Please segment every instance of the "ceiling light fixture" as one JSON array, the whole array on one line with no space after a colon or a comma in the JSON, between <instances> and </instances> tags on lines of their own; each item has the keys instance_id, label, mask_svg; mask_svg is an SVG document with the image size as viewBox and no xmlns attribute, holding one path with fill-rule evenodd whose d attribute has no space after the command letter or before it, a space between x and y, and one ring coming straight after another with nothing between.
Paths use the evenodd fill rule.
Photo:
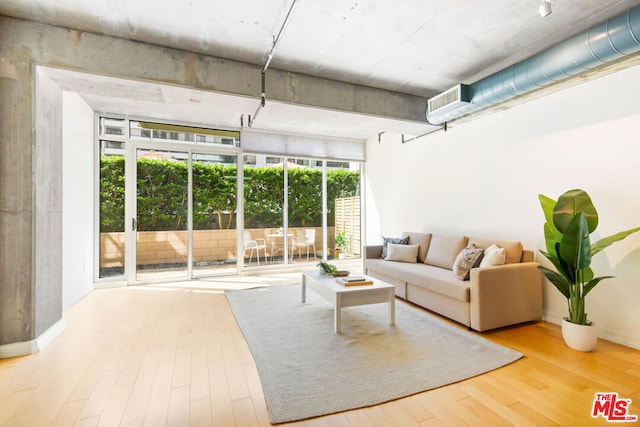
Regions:
<instances>
[{"instance_id":1,"label":"ceiling light fixture","mask_svg":"<svg viewBox=\"0 0 640 427\"><path fill-rule=\"evenodd\" d=\"M551 4L553 0L543 0L543 2L539 5L538 12L539 13L541 17L545 17L551 14L552 13L552 9Z\"/></svg>"}]
</instances>

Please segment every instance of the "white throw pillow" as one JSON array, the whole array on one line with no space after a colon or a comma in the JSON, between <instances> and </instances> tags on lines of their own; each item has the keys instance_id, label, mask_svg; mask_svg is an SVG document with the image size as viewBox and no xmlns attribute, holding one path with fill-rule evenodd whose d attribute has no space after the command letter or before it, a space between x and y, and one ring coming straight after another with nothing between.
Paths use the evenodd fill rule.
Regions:
<instances>
[{"instance_id":1,"label":"white throw pillow","mask_svg":"<svg viewBox=\"0 0 640 427\"><path fill-rule=\"evenodd\" d=\"M412 263L417 263L418 252L419 250L419 245L409 245L397 244L389 243L387 247L387 255L385 260Z\"/></svg>"},{"instance_id":2,"label":"white throw pillow","mask_svg":"<svg viewBox=\"0 0 640 427\"><path fill-rule=\"evenodd\" d=\"M506 257L505 254L505 249L501 248L494 244L493 244L484 251L484 255L481 261L479 267L479 268L500 265L504 265Z\"/></svg>"}]
</instances>

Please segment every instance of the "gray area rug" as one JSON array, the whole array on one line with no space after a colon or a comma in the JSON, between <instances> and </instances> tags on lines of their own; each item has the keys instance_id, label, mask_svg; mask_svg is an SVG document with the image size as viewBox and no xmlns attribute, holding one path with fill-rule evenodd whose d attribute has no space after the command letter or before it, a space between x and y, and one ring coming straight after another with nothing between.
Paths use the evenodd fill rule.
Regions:
<instances>
[{"instance_id":1,"label":"gray area rug","mask_svg":"<svg viewBox=\"0 0 640 427\"><path fill-rule=\"evenodd\" d=\"M287 285L236 291L227 291L226 295L255 360L269 411L271 424L294 421L377 404L460 381L495 369L517 360L524 355L445 323L424 311L396 302L396 326L388 326L388 304L379 304L347 308L342 311L342 333L338 335L333 332L333 310L329 303L307 288L307 303L301 303L301 285Z\"/></svg>"}]
</instances>

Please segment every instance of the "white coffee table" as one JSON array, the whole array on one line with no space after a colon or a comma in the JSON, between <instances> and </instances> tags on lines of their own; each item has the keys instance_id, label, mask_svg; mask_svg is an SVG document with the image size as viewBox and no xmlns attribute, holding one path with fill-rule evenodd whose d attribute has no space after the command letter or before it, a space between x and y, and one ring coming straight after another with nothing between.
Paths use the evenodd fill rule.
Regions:
<instances>
[{"instance_id":1,"label":"white coffee table","mask_svg":"<svg viewBox=\"0 0 640 427\"><path fill-rule=\"evenodd\" d=\"M341 309L345 307L381 303L389 303L389 325L395 325L395 287L392 285L377 279L366 277L374 282L374 284L355 286L344 286L337 283L334 277L320 274L318 270L302 273L302 303L306 302L306 290L307 286L334 306L334 329L335 333L341 333Z\"/></svg>"}]
</instances>

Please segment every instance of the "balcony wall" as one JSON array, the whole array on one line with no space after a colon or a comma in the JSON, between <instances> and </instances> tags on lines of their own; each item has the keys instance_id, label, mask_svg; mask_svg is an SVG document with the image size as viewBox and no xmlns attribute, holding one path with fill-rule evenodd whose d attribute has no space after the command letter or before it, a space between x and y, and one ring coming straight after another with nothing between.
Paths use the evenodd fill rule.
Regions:
<instances>
[{"instance_id":1,"label":"balcony wall","mask_svg":"<svg viewBox=\"0 0 640 427\"><path fill-rule=\"evenodd\" d=\"M137 265L168 264L185 262L187 258L187 231L147 231L138 233ZM236 236L236 229L229 230L197 230L193 231L194 243L194 261L214 261L233 260L237 259ZM100 249L101 257L100 268L121 267L124 263L124 232L100 233ZM263 228L259 229L249 229L253 238L265 238L270 247L268 235L277 233L275 228ZM321 253L322 237L322 227L316 227L316 247ZM290 228L289 232L295 236L302 235L304 228ZM334 232L333 227L329 227L328 234L330 240ZM329 248L333 246L331 239Z\"/></svg>"}]
</instances>

